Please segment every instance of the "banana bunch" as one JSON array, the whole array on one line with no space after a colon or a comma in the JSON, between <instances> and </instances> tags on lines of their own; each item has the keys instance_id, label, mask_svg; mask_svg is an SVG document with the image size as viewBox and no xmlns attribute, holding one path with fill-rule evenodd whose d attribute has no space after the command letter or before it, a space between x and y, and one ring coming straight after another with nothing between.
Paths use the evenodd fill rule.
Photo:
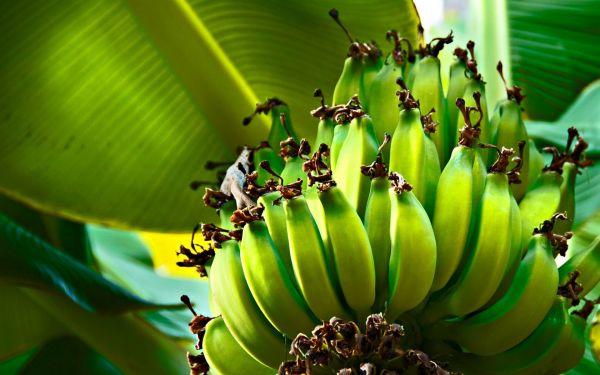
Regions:
<instances>
[{"instance_id":1,"label":"banana bunch","mask_svg":"<svg viewBox=\"0 0 600 375\"><path fill-rule=\"evenodd\" d=\"M316 143L295 137L288 108L283 101L274 98L258 105L255 114L272 114L272 129L268 139L256 147L247 146L227 172L219 190L207 190L203 201L220 212L220 223L199 226L210 248L203 251L182 247L181 253L189 258L180 264L196 267L209 278L211 304L217 317L211 320L195 316L189 328L199 336L200 355L190 355L190 365L200 373L227 374L394 374L412 371L445 374L558 374L574 366L582 356L586 321L595 303L585 297L599 281L600 241L558 266L554 259L567 253L574 208L574 185L578 171L590 164L583 155L587 145L574 128L570 129L565 149L544 148L553 158L547 166L523 125L520 88L506 86L507 96L488 114L483 77L477 71L474 43L469 42L466 49L456 48L447 91L442 88L438 52L452 41L452 34L414 48L394 31L387 32L394 48L386 57L373 42L362 43L349 35L334 9L329 14L344 28L352 44L333 95L332 105L327 105L323 90L314 91L321 105L311 113L318 119Z\"/></svg>"}]
</instances>

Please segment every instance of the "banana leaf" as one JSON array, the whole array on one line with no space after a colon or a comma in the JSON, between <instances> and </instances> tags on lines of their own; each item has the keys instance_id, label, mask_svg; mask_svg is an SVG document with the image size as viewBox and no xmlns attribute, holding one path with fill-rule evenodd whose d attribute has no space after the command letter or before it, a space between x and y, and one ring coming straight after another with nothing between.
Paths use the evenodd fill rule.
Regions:
<instances>
[{"instance_id":1,"label":"banana leaf","mask_svg":"<svg viewBox=\"0 0 600 375\"><path fill-rule=\"evenodd\" d=\"M417 37L418 16L411 0L373 2L363 0L304 2L299 0L280 2L265 0L251 2L160 0L151 4L138 0L94 0L83 2L72 0L0 2L0 80L4 84L0 96L0 191L33 207L71 219L127 228L141 228L158 231L188 231L198 219L215 220L213 211L203 208L201 191L194 192L188 187L193 180L216 181L215 173L202 169L208 160L232 161L238 146L256 144L265 138L268 125L266 116L260 116L248 127L242 126L242 119L253 111L255 103L276 95L291 105L299 133L309 136L316 132L316 122L309 115L307 110L318 105L311 92L321 86L330 97L349 44L342 32L326 13L331 7L337 6L344 21L356 38L383 40L386 30L394 28L414 42Z\"/></svg>"}]
</instances>

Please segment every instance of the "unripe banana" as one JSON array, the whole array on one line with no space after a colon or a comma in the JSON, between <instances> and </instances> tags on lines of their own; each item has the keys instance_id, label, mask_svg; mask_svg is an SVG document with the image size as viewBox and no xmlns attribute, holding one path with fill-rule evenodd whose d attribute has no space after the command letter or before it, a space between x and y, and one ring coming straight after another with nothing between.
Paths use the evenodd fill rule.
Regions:
<instances>
[{"instance_id":1,"label":"unripe banana","mask_svg":"<svg viewBox=\"0 0 600 375\"><path fill-rule=\"evenodd\" d=\"M490 127L495 134L492 134L492 143L517 150L519 142L527 140L528 136L522 117L520 104L524 97L520 92L520 88L516 86L509 88L504 78L502 71L502 65L499 61L497 69L505 85L507 94L507 99L498 102L491 119L490 123ZM529 173L529 148L525 146L521 157L523 165L520 177L521 183L511 185L512 190L517 202L521 200L527 190Z\"/></svg>"},{"instance_id":2,"label":"unripe banana","mask_svg":"<svg viewBox=\"0 0 600 375\"><path fill-rule=\"evenodd\" d=\"M333 186L327 189L321 189L319 196L324 209L326 224L333 252L336 272L344 297L348 305L357 313L358 317L366 318L375 300L375 269L373 256L367 233L357 213L345 196L340 188Z\"/></svg>"},{"instance_id":3,"label":"unripe banana","mask_svg":"<svg viewBox=\"0 0 600 375\"><path fill-rule=\"evenodd\" d=\"M381 50L373 42L363 44L365 52L364 53L363 64L364 64L360 80L358 94L365 111L369 112L370 110L371 98L376 98L369 95L373 82L384 64L384 61ZM373 100L375 103L377 100Z\"/></svg>"},{"instance_id":4,"label":"unripe banana","mask_svg":"<svg viewBox=\"0 0 600 375\"><path fill-rule=\"evenodd\" d=\"M234 239L221 243L222 248L218 250L211 267L210 287L227 327L236 340L245 351L258 361L269 367L276 368L285 358L285 350L286 344L283 337L268 321L256 303L246 282L241 263L238 244Z\"/></svg>"},{"instance_id":5,"label":"unripe banana","mask_svg":"<svg viewBox=\"0 0 600 375\"><path fill-rule=\"evenodd\" d=\"M383 66L373 80L368 95L372 99L369 103L368 112L372 119L377 138L381 139L385 133L393 134L398 122L399 116L399 112L393 109L398 105L398 100L396 95L397 87L396 81L403 76L403 69L407 62L406 59L414 59L410 43L404 39L399 37L396 31L388 31L386 38L393 39L395 48L388 56ZM401 44L404 40L408 45L408 52L404 53L401 48Z\"/></svg>"},{"instance_id":6,"label":"unripe banana","mask_svg":"<svg viewBox=\"0 0 600 375\"><path fill-rule=\"evenodd\" d=\"M429 292L433 281L436 268L436 244L434 232L426 212L415 196L411 191L411 187L399 174L393 173L389 176L393 183L393 189L389 192L391 200L391 221L390 225L391 241L391 248L389 268L389 294L386 315L388 319L395 320L400 314L413 308L423 301Z\"/></svg>"},{"instance_id":7,"label":"unripe banana","mask_svg":"<svg viewBox=\"0 0 600 375\"><path fill-rule=\"evenodd\" d=\"M538 149L535 143L532 139L529 139L526 148L530 149L529 150L529 157L528 176L527 180L528 182L526 191L530 190L541 174L544 167L544 160L542 155Z\"/></svg>"},{"instance_id":8,"label":"unripe banana","mask_svg":"<svg viewBox=\"0 0 600 375\"><path fill-rule=\"evenodd\" d=\"M244 226L240 250L240 255L245 277L256 302L266 317L274 327L291 339L301 332L306 334L310 332L318 320L310 310L306 302L297 290L287 270L278 250L272 240L265 222L259 219L248 223Z\"/></svg>"},{"instance_id":9,"label":"unripe banana","mask_svg":"<svg viewBox=\"0 0 600 375\"><path fill-rule=\"evenodd\" d=\"M561 285L569 280L571 273L576 272L578 273L577 282L581 285L582 289L579 295L584 297L600 283L600 272L597 271L600 269L600 235L583 251L573 256L559 267L559 278Z\"/></svg>"},{"instance_id":10,"label":"unripe banana","mask_svg":"<svg viewBox=\"0 0 600 375\"><path fill-rule=\"evenodd\" d=\"M485 356L494 355L514 347L532 333L545 316L555 299L558 283L558 272L554 260L552 247L548 238L541 233L533 237L529 245L529 250L519 266L516 274L507 292L495 303L484 310L462 320L456 321L445 321L433 326L431 330L439 338L450 339L474 354Z\"/></svg>"},{"instance_id":11,"label":"unripe banana","mask_svg":"<svg viewBox=\"0 0 600 375\"><path fill-rule=\"evenodd\" d=\"M468 59L468 51L457 47L454 52L456 58L450 66L448 82L448 87L446 95L447 109L447 115L448 143L450 150L459 142L459 114L458 109L454 104L458 98L463 96L468 79L466 75L466 71L467 67L466 63Z\"/></svg>"},{"instance_id":12,"label":"unripe banana","mask_svg":"<svg viewBox=\"0 0 600 375\"><path fill-rule=\"evenodd\" d=\"M438 353L441 360L450 361L455 368L467 374L494 375L526 375L549 374L557 373L552 365L555 356L563 354L566 342L573 331L568 312L569 301L561 297L555 297L552 305L541 324L527 338L511 349L495 355L487 356L481 356L470 353L464 353L447 344L437 341L431 341L425 344L425 349ZM491 335L487 339L492 339Z\"/></svg>"},{"instance_id":13,"label":"unripe banana","mask_svg":"<svg viewBox=\"0 0 600 375\"><path fill-rule=\"evenodd\" d=\"M328 107L325 103L324 95L320 89L316 89L313 96L321 98L321 106L315 110L311 111L311 115L319 119L317 130L317 135L314 144L317 145L323 144L332 145L336 123L334 119L334 115L339 106Z\"/></svg>"},{"instance_id":14,"label":"unripe banana","mask_svg":"<svg viewBox=\"0 0 600 375\"><path fill-rule=\"evenodd\" d=\"M466 108L463 99L458 99L457 104L464 116L465 125L461 130L460 144L454 149L451 157L441 174L437 187L433 220L433 225L438 250L435 276L432 287L433 292L439 290L446 285L461 263L467 245L477 223L476 214L483 191L486 172L478 150L473 147L477 146L479 132L477 123L473 126L470 119L470 112L477 109L472 107Z\"/></svg>"},{"instance_id":15,"label":"unripe banana","mask_svg":"<svg viewBox=\"0 0 600 375\"><path fill-rule=\"evenodd\" d=\"M558 212L561 194L560 189L563 179L559 173L549 170L542 173L536 182L526 194L519 205L523 226L521 248L525 248L524 244L528 243L530 237L534 229L542 222L553 215Z\"/></svg>"},{"instance_id":16,"label":"unripe banana","mask_svg":"<svg viewBox=\"0 0 600 375\"><path fill-rule=\"evenodd\" d=\"M370 183L368 179L361 175L360 166L370 163L377 156L378 144L370 117L359 109L353 111L352 120L348 126L348 135L340 151L337 162L333 166L333 175L340 189L348 201L361 217L364 213L369 193Z\"/></svg>"},{"instance_id":17,"label":"unripe banana","mask_svg":"<svg viewBox=\"0 0 600 375\"><path fill-rule=\"evenodd\" d=\"M295 274L302 293L310 308L317 317L322 320L327 320L333 316L337 316L347 319L351 315L347 313L335 275L335 269L333 265L333 260L329 258L318 229L307 204L306 200L302 195L285 201L283 204L286 215L287 229L291 256Z\"/></svg>"},{"instance_id":18,"label":"unripe banana","mask_svg":"<svg viewBox=\"0 0 600 375\"><path fill-rule=\"evenodd\" d=\"M444 45L452 42L453 37L451 32L446 38L435 38L431 42L417 52L421 55L422 59L415 64L419 66L408 75L414 75L414 78L409 78L411 84L410 88L414 96L420 103L421 108L426 111L434 107L435 111L432 115L433 121L439 124L437 131L431 135L437 149L439 159L441 165L445 165L450 156L451 150L455 143L450 144L450 136L448 127L446 102L440 74L440 61L437 56L439 52L443 49ZM436 44L432 45L435 40Z\"/></svg>"},{"instance_id":19,"label":"unripe banana","mask_svg":"<svg viewBox=\"0 0 600 375\"><path fill-rule=\"evenodd\" d=\"M293 278L294 283L297 281L295 281L289 248L286 222L285 221L285 213L282 205L275 201L281 196L278 192L271 192L261 196L257 201L257 205L262 205L264 208L262 215L268 229L269 234L289 275Z\"/></svg>"},{"instance_id":20,"label":"unripe banana","mask_svg":"<svg viewBox=\"0 0 600 375\"><path fill-rule=\"evenodd\" d=\"M426 313L422 318L426 323L447 316L463 316L477 310L486 304L497 289L504 275L510 254L511 236L511 196L508 178L505 173L508 157L512 154L512 150L503 149L501 156L491 169L486 178L484 190L478 215L479 221L476 239L456 280L453 285L430 302Z\"/></svg>"},{"instance_id":21,"label":"unripe banana","mask_svg":"<svg viewBox=\"0 0 600 375\"><path fill-rule=\"evenodd\" d=\"M424 207L428 208L428 214L432 217L435 198L430 194L434 192L440 175L439 160L433 160L438 157L436 148L431 146L431 137L436 128L436 124L433 120L431 112L422 117L418 103L407 89L402 80L397 81L403 89L398 92L401 109L398 123L393 136L390 154L390 168L400 174L410 182L413 187L413 193Z\"/></svg>"},{"instance_id":22,"label":"unripe banana","mask_svg":"<svg viewBox=\"0 0 600 375\"><path fill-rule=\"evenodd\" d=\"M266 366L257 361L244 350L228 330L222 317L215 317L206 325L202 348L204 355L210 367L211 374L223 375L232 374L240 374L245 373L259 375L273 375L274 369Z\"/></svg>"},{"instance_id":23,"label":"unripe banana","mask_svg":"<svg viewBox=\"0 0 600 375\"><path fill-rule=\"evenodd\" d=\"M390 251L391 242L390 231L391 202L389 194L390 184L388 180L388 171L387 167L383 161L382 153L382 149L390 140L389 134L386 133L375 162L367 166L363 166L361 170L363 174L371 178L371 185L364 218L364 226L370 242L375 266L376 298L373 311L384 311L388 293L388 282Z\"/></svg>"}]
</instances>

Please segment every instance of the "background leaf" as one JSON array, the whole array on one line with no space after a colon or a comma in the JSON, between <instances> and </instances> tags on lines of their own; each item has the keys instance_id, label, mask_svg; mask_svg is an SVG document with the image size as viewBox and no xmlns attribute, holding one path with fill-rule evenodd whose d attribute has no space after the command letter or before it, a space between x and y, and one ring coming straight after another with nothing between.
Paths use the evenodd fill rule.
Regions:
<instances>
[{"instance_id":1,"label":"background leaf","mask_svg":"<svg viewBox=\"0 0 600 375\"><path fill-rule=\"evenodd\" d=\"M3 283L32 286L47 290L52 290L64 293L81 307L89 311L118 312L132 309L155 308L161 306L138 297L115 285L77 261L64 254L30 233L0 213L0 279Z\"/></svg>"},{"instance_id":2,"label":"background leaf","mask_svg":"<svg viewBox=\"0 0 600 375\"><path fill-rule=\"evenodd\" d=\"M266 135L265 116L246 129L241 124L242 118L251 112L255 101L270 96L279 96L291 105L296 126L306 135L315 134L316 122L308 116L307 109L319 105L312 95L314 87L322 87L330 97L349 43L327 14L329 7L339 6L343 19L357 38L382 40L386 29L395 28L411 39L416 39L417 16L411 2L386 0L375 4L364 0L309 3L301 1L278 2L271 0L249 2L161 0L142 8L142 1L92 0L84 3L72 0L36 1L27 2L1 2L0 10L0 79L3 83L0 100L0 191L37 208L73 219L122 227L169 231L188 231L198 219L215 220L214 212L203 208L200 192L192 192L188 186L192 180L214 180L214 175L201 169L207 160L233 160L235 146L258 141Z\"/></svg>"}]
</instances>

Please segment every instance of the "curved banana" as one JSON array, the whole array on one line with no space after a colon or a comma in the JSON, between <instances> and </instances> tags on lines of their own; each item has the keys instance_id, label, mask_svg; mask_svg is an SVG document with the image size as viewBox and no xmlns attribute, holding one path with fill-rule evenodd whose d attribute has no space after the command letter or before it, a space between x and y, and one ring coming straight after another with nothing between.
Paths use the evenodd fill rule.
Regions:
<instances>
[{"instance_id":1,"label":"curved banana","mask_svg":"<svg viewBox=\"0 0 600 375\"><path fill-rule=\"evenodd\" d=\"M294 272L302 293L310 308L317 317L322 320L327 320L334 316L344 319L350 318L344 303L340 296L340 292L335 275L335 269L333 265L333 259L330 260L320 235L318 228L303 195L287 200L283 203L287 225L288 239Z\"/></svg>"},{"instance_id":2,"label":"curved banana","mask_svg":"<svg viewBox=\"0 0 600 375\"><path fill-rule=\"evenodd\" d=\"M345 122L338 122L334 129L333 137L331 142L330 153L330 165L332 169L336 168L338 159L342 148L346 139L348 135L349 129L349 124Z\"/></svg>"},{"instance_id":3,"label":"curved banana","mask_svg":"<svg viewBox=\"0 0 600 375\"><path fill-rule=\"evenodd\" d=\"M287 230L287 226L285 220L285 213L282 205L276 202L280 195L278 192L270 192L258 198L257 205L262 205L264 208L262 215L268 229L270 236L289 275L293 278L293 268L289 248Z\"/></svg>"},{"instance_id":4,"label":"curved banana","mask_svg":"<svg viewBox=\"0 0 600 375\"><path fill-rule=\"evenodd\" d=\"M552 245L547 237L542 234L537 234L532 238L526 255L518 267L516 274L510 286L506 292L497 302L480 312L461 320L441 322L430 329L437 337L452 340L470 352L478 355L487 356L494 355L514 347L532 333L544 318L555 300L558 286L558 271L554 261Z\"/></svg>"},{"instance_id":5,"label":"curved banana","mask_svg":"<svg viewBox=\"0 0 600 375\"><path fill-rule=\"evenodd\" d=\"M587 249L575 255L569 259L559 267L559 278L561 285L570 279L569 273L577 271L579 274L577 281L583 288L579 295L582 296L586 296L600 281L600 272L597 271L600 269L600 235L590 245Z\"/></svg>"},{"instance_id":6,"label":"curved banana","mask_svg":"<svg viewBox=\"0 0 600 375\"><path fill-rule=\"evenodd\" d=\"M497 69L506 87L507 98L497 103L490 122L490 127L495 134L492 134L492 143L516 150L519 148L519 142L528 140L528 135L522 117L522 112L520 104L524 98L519 87L515 86L511 88L508 87L503 75L501 62L498 62ZM513 194L519 202L527 190L529 173L529 147L524 147L521 157L522 167L520 175L521 183L511 185Z\"/></svg>"},{"instance_id":7,"label":"curved banana","mask_svg":"<svg viewBox=\"0 0 600 375\"><path fill-rule=\"evenodd\" d=\"M545 163L542 155L538 149L535 143L532 139L528 139L526 148L529 150L529 163L528 170L527 187L526 191L530 190L541 174Z\"/></svg>"},{"instance_id":8,"label":"curved banana","mask_svg":"<svg viewBox=\"0 0 600 375\"><path fill-rule=\"evenodd\" d=\"M371 178L371 185L364 218L364 226L371 246L375 267L375 280L376 298L373 311L384 311L385 303L387 299L388 291L388 282L390 251L391 242L390 231L391 199L388 192L390 188L390 184L388 180L388 172L387 167L383 161L381 150L389 141L389 135L387 133L380 147L376 161L370 165L362 167L362 173Z\"/></svg>"},{"instance_id":9,"label":"curved banana","mask_svg":"<svg viewBox=\"0 0 600 375\"><path fill-rule=\"evenodd\" d=\"M211 274L209 280L212 293L228 329L242 348L255 359L268 367L277 368L286 356L286 343L282 334L274 328L263 314L253 297L244 277L237 240L231 240L221 243L222 248L217 251L211 267Z\"/></svg>"},{"instance_id":10,"label":"curved banana","mask_svg":"<svg viewBox=\"0 0 600 375\"><path fill-rule=\"evenodd\" d=\"M439 290L445 286L458 267L464 253L471 226L473 187L473 166L476 150L470 147L459 145L454 151L452 157L442 172L438 184L436 195L433 219L433 229L435 234L438 251L437 250L436 271L432 287L433 291Z\"/></svg>"},{"instance_id":11,"label":"curved banana","mask_svg":"<svg viewBox=\"0 0 600 375\"><path fill-rule=\"evenodd\" d=\"M274 369L266 366L257 361L244 350L230 333L221 317L215 317L206 325L202 348L204 355L210 367L211 374L223 375L232 374L240 374L245 373L259 375L273 375Z\"/></svg>"},{"instance_id":12,"label":"curved banana","mask_svg":"<svg viewBox=\"0 0 600 375\"><path fill-rule=\"evenodd\" d=\"M433 281L436 268L436 244L434 232L426 212L415 196L411 191L411 186L400 176L394 172L390 176L394 188L389 192L391 200L391 221L390 225L391 239L391 248L389 266L389 294L386 315L389 320L393 321L401 314L419 305L425 298L429 292Z\"/></svg>"},{"instance_id":13,"label":"curved banana","mask_svg":"<svg viewBox=\"0 0 600 375\"><path fill-rule=\"evenodd\" d=\"M436 271L432 287L432 291L440 290L448 283L463 259L466 247L474 233L478 218L475 214L478 210L482 195L486 172L479 150L475 148L478 141L478 124L472 125L470 112L478 110L473 107L466 107L464 99L458 98L457 105L464 117L465 126L461 127L461 134L459 145L455 147L449 161L441 173L437 188L433 218L433 227L436 238L437 248Z\"/></svg>"},{"instance_id":14,"label":"curved banana","mask_svg":"<svg viewBox=\"0 0 600 375\"><path fill-rule=\"evenodd\" d=\"M463 316L479 309L487 303L499 286L504 275L510 254L511 236L511 193L503 159L506 160L512 154L512 150L503 149L501 156L491 169L486 178L484 190L478 215L479 221L476 238L470 252L466 254L465 262L454 284L442 293L431 300L425 313L421 318L427 322L447 316Z\"/></svg>"},{"instance_id":15,"label":"curved banana","mask_svg":"<svg viewBox=\"0 0 600 375\"><path fill-rule=\"evenodd\" d=\"M548 372L564 373L576 366L580 361L583 356L585 351L586 333L587 324L586 319L578 314L571 313L569 316L569 325L571 326L570 335L563 340L564 334L561 334L560 341L564 341L560 351L558 351L552 356L552 360L547 367Z\"/></svg>"},{"instance_id":16,"label":"curved banana","mask_svg":"<svg viewBox=\"0 0 600 375\"><path fill-rule=\"evenodd\" d=\"M417 68L409 73L411 84L410 88L414 97L418 100L423 111L428 111L434 107L435 111L432 115L433 121L439 124L437 131L431 135L437 149L439 159L441 165L445 165L450 156L451 148L449 140L450 136L447 124L447 103L445 99L440 70L440 61L438 57L439 52L443 49L445 44L449 44L454 40L451 32L446 38L435 38L428 44L416 51L421 55L421 59L416 64ZM411 183L413 181L406 176ZM390 168L394 169L390 164Z\"/></svg>"},{"instance_id":17,"label":"curved banana","mask_svg":"<svg viewBox=\"0 0 600 375\"><path fill-rule=\"evenodd\" d=\"M381 50L372 42L367 43L363 43L364 54L363 63L363 67L359 83L359 90L358 94L359 98L363 104L365 111L369 111L371 102L375 102L378 100L372 100L373 96L369 95L373 83L384 63Z\"/></svg>"},{"instance_id":18,"label":"curved banana","mask_svg":"<svg viewBox=\"0 0 600 375\"><path fill-rule=\"evenodd\" d=\"M324 208L325 220L333 253L336 272L346 302L358 315L360 321L367 317L375 301L375 267L372 252L367 233L357 212L351 205L340 188L333 186L319 192L319 198Z\"/></svg>"},{"instance_id":19,"label":"curved banana","mask_svg":"<svg viewBox=\"0 0 600 375\"><path fill-rule=\"evenodd\" d=\"M290 339L294 339L299 332L307 334L313 329L318 320L310 310L306 302L297 290L272 240L265 222L261 220L256 220L248 223L244 226L242 238L240 245L240 255L245 278L257 304L271 324Z\"/></svg>"},{"instance_id":20,"label":"curved banana","mask_svg":"<svg viewBox=\"0 0 600 375\"><path fill-rule=\"evenodd\" d=\"M449 345L439 341L433 341L425 344L426 349L439 353L444 353L439 357L443 360L450 361L457 369L462 371L466 374L491 375L525 375L554 374L559 373L551 365L556 355L561 355L573 331L568 312L569 301L561 297L555 297L552 305L543 320L527 338L514 347L498 354L487 356L481 356L470 353L462 353Z\"/></svg>"},{"instance_id":21,"label":"curved banana","mask_svg":"<svg viewBox=\"0 0 600 375\"><path fill-rule=\"evenodd\" d=\"M319 119L319 122L317 128L317 133L314 145L318 146L324 143L331 147L333 141L336 124L334 118L335 112L342 106L336 106L330 107L325 104L325 99L321 89L316 89L313 96L321 98L321 106L315 110L311 111L311 115Z\"/></svg>"},{"instance_id":22,"label":"curved banana","mask_svg":"<svg viewBox=\"0 0 600 375\"><path fill-rule=\"evenodd\" d=\"M522 221L522 237L521 248L525 249L533 230L538 227L540 223L558 212L561 195L560 189L563 179L560 173L550 170L543 172L538 179L524 197L519 205Z\"/></svg>"},{"instance_id":23,"label":"curved banana","mask_svg":"<svg viewBox=\"0 0 600 375\"><path fill-rule=\"evenodd\" d=\"M468 59L468 51L457 47L453 53L456 58L450 66L449 71L448 86L446 95L447 111L448 146L450 150L459 142L459 114L458 109L454 104L458 98L463 96L468 79L465 73L467 68L466 63Z\"/></svg>"},{"instance_id":24,"label":"curved banana","mask_svg":"<svg viewBox=\"0 0 600 375\"><path fill-rule=\"evenodd\" d=\"M374 78L368 95L371 100L368 108L368 112L372 119L377 139L381 139L385 133L393 134L399 119L399 113L396 109L398 100L396 95L397 87L396 81L403 76L403 69L406 64L404 53L401 49L401 42L406 40L399 37L396 31L389 31L386 35L387 39L393 39L394 43L394 50L387 57L383 66Z\"/></svg>"},{"instance_id":25,"label":"curved banana","mask_svg":"<svg viewBox=\"0 0 600 375\"><path fill-rule=\"evenodd\" d=\"M439 179L439 160L437 164L432 158L438 156L437 151L430 149L432 132L426 135L423 129L423 120L428 125L427 131L432 131L434 127L430 112L427 116L422 117L419 108L419 104L407 89L403 82L398 80L403 90L399 92L401 110L398 123L392 138L390 154L390 169L399 172L413 187L413 193L424 207L433 207L434 198L427 194L432 192L433 187L427 183L435 184L434 180ZM427 213L433 214L432 210Z\"/></svg>"},{"instance_id":26,"label":"curved banana","mask_svg":"<svg viewBox=\"0 0 600 375\"><path fill-rule=\"evenodd\" d=\"M360 166L369 163L376 158L378 147L378 143L374 133L373 125L370 117L359 109L356 109L353 115L354 116L348 127L348 135L341 149L336 163L332 166L333 176L339 187L352 207L358 212L361 217L364 213L369 193L370 181L361 174Z\"/></svg>"}]
</instances>

